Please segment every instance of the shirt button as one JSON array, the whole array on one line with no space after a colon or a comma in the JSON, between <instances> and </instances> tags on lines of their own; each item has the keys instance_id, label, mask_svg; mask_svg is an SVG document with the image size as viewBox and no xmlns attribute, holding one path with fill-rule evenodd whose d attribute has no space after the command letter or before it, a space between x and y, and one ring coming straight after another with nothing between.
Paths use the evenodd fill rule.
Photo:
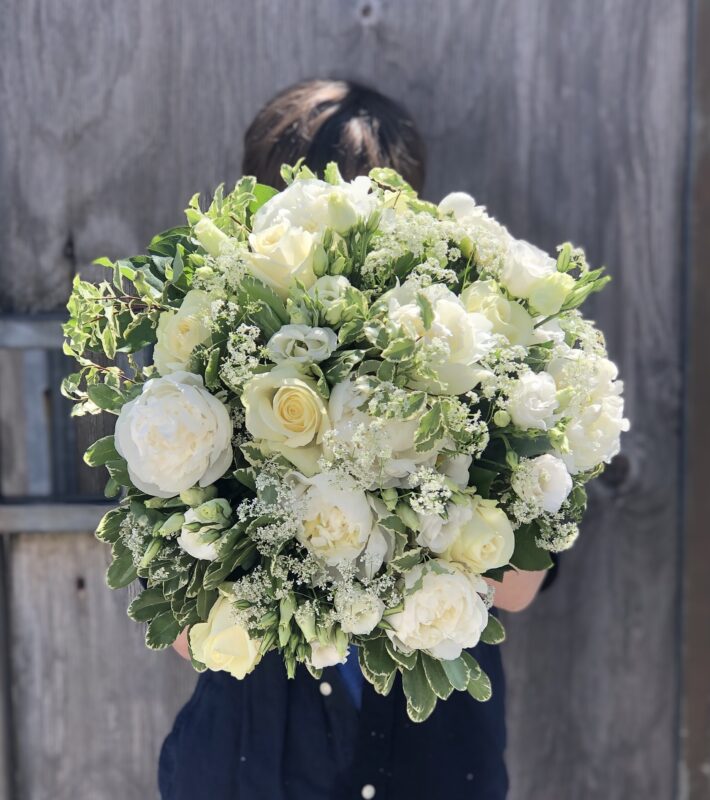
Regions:
<instances>
[{"instance_id":1,"label":"shirt button","mask_svg":"<svg viewBox=\"0 0 710 800\"><path fill-rule=\"evenodd\" d=\"M361 791L361 795L364 800L371 800L375 797L376 791L375 787L370 784L364 785Z\"/></svg>"},{"instance_id":2,"label":"shirt button","mask_svg":"<svg viewBox=\"0 0 710 800\"><path fill-rule=\"evenodd\" d=\"M332 691L332 687L330 683L324 681L320 683L319 689L322 695L327 697L327 696L331 695Z\"/></svg>"}]
</instances>

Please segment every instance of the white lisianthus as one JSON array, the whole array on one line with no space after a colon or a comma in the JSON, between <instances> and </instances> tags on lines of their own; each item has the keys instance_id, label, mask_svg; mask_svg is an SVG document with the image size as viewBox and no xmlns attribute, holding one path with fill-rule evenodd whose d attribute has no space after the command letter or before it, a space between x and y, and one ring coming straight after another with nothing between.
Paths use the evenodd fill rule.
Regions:
<instances>
[{"instance_id":1,"label":"white lisianthus","mask_svg":"<svg viewBox=\"0 0 710 800\"><path fill-rule=\"evenodd\" d=\"M546 430L554 424L554 418L557 405L557 388L553 377L545 372L535 373L531 371L522 374L516 381L510 392L506 408L514 424L523 430L534 429Z\"/></svg>"},{"instance_id":2,"label":"white lisianthus","mask_svg":"<svg viewBox=\"0 0 710 800\"><path fill-rule=\"evenodd\" d=\"M437 464L437 471L441 474L449 478L462 489L467 487L469 482L469 469L473 460L472 456L465 454L456 454L441 458Z\"/></svg>"},{"instance_id":3,"label":"white lisianthus","mask_svg":"<svg viewBox=\"0 0 710 800\"><path fill-rule=\"evenodd\" d=\"M603 463L608 463L620 450L620 434L630 429L630 422L623 417L624 409L623 397L611 394L595 402L586 408L567 425L565 432L569 451L559 453L571 473L575 474L589 470Z\"/></svg>"},{"instance_id":4,"label":"white lisianthus","mask_svg":"<svg viewBox=\"0 0 710 800\"><path fill-rule=\"evenodd\" d=\"M419 423L419 416L409 420L393 419L378 419L378 432L377 439L380 451L387 451L388 457L381 460L374 454L372 468L373 486L377 484L383 487L402 485L419 465L433 465L442 443L438 441L434 448L420 452L415 449L414 439ZM371 427L374 418L360 408L367 401L367 394L360 390L353 379L338 384L332 389L329 401L328 412L331 424L333 441L355 454L356 449L362 445L358 443L358 432ZM331 452L327 444L326 451Z\"/></svg>"},{"instance_id":5,"label":"white lisianthus","mask_svg":"<svg viewBox=\"0 0 710 800\"><path fill-rule=\"evenodd\" d=\"M458 221L463 221L473 218L483 208L476 204L475 199L467 193L463 192L454 192L445 196L440 202L438 206L439 211L443 216L451 215Z\"/></svg>"},{"instance_id":6,"label":"white lisianthus","mask_svg":"<svg viewBox=\"0 0 710 800\"><path fill-rule=\"evenodd\" d=\"M475 646L488 622L488 612L479 592L486 593L485 583L479 578L473 579L457 570L453 565L441 560L436 560L415 566L404 575L405 588L403 610L388 617L388 622L392 626L385 631L397 649L406 652L423 650L433 657L444 660L452 660L459 657L463 649Z\"/></svg>"},{"instance_id":7,"label":"white lisianthus","mask_svg":"<svg viewBox=\"0 0 710 800\"><path fill-rule=\"evenodd\" d=\"M386 606L375 593L369 592L354 584L350 590L341 589L336 592L334 600L335 608L341 621L341 627L344 632L356 635L362 635L369 634L381 621Z\"/></svg>"},{"instance_id":8,"label":"white lisianthus","mask_svg":"<svg viewBox=\"0 0 710 800\"><path fill-rule=\"evenodd\" d=\"M330 426L326 405L317 391L315 382L302 374L292 364L283 364L273 368L270 372L256 375L245 384L241 397L245 410L245 426L252 436L267 443L271 449L281 453L302 471L313 474L316 470L324 434Z\"/></svg>"},{"instance_id":9,"label":"white lisianthus","mask_svg":"<svg viewBox=\"0 0 710 800\"><path fill-rule=\"evenodd\" d=\"M462 293L461 300L466 309L470 312L478 312L484 315L492 324L492 332L504 336L511 345L530 345L534 340L534 320L530 315L519 303L507 299L499 290L495 282L490 280L472 282Z\"/></svg>"},{"instance_id":10,"label":"white lisianthus","mask_svg":"<svg viewBox=\"0 0 710 800\"><path fill-rule=\"evenodd\" d=\"M248 632L236 621L233 608L227 598L220 596L211 608L207 621L193 625L190 629L189 636L192 653L195 659L214 671L225 671L240 680L252 671L261 659L259 652L260 642L250 638Z\"/></svg>"},{"instance_id":11,"label":"white lisianthus","mask_svg":"<svg viewBox=\"0 0 710 800\"><path fill-rule=\"evenodd\" d=\"M479 363L495 345L495 338L491 334L493 325L482 313L468 313L459 297L442 284L434 284L421 290L409 281L385 293L382 299L387 305L389 320L402 327L406 334L417 340L442 346L445 354L432 365L442 386L426 381L417 382L417 386L433 393L463 394L476 386L480 377ZM433 320L429 330L425 328L417 298L420 292L430 304L433 311Z\"/></svg>"},{"instance_id":12,"label":"white lisianthus","mask_svg":"<svg viewBox=\"0 0 710 800\"><path fill-rule=\"evenodd\" d=\"M518 468L513 474L511 483L514 491L525 502L536 506L549 513L557 513L572 490L573 484L571 477L563 460L550 454L545 454L532 459L523 459Z\"/></svg>"},{"instance_id":13,"label":"white lisianthus","mask_svg":"<svg viewBox=\"0 0 710 800\"><path fill-rule=\"evenodd\" d=\"M228 247L231 241L228 235L221 230L212 220L204 216L193 226L193 232L195 237L206 252L211 256L216 258L222 254Z\"/></svg>"},{"instance_id":14,"label":"white lisianthus","mask_svg":"<svg viewBox=\"0 0 710 800\"><path fill-rule=\"evenodd\" d=\"M284 326L272 336L267 345L267 349L273 360L278 363L289 361L300 363L316 363L327 359L337 347L338 343L337 335L331 328L312 327L301 324L291 324Z\"/></svg>"},{"instance_id":15,"label":"white lisianthus","mask_svg":"<svg viewBox=\"0 0 710 800\"><path fill-rule=\"evenodd\" d=\"M142 394L124 405L116 422L115 445L118 452L126 460L131 481L139 489L149 495L166 498L174 496L196 484L206 487L224 474L232 462L232 425L228 411L222 402L203 387L203 377L185 372L175 372L167 376L150 380L144 384Z\"/></svg>"},{"instance_id":16,"label":"white lisianthus","mask_svg":"<svg viewBox=\"0 0 710 800\"><path fill-rule=\"evenodd\" d=\"M457 563L476 574L504 566L510 562L515 546L515 535L510 520L495 500L488 500L476 495L457 507L455 513L450 513L448 520L444 527L444 538L450 539L450 543L443 553L443 559Z\"/></svg>"},{"instance_id":17,"label":"white lisianthus","mask_svg":"<svg viewBox=\"0 0 710 800\"><path fill-rule=\"evenodd\" d=\"M154 348L154 363L159 373L164 376L172 372L186 370L194 348L207 341L211 335L209 314L212 301L208 293L200 290L189 290L185 296L179 309L160 312L157 328L157 341Z\"/></svg>"},{"instance_id":18,"label":"white lisianthus","mask_svg":"<svg viewBox=\"0 0 710 800\"><path fill-rule=\"evenodd\" d=\"M471 196L462 192L455 192L446 196L439 204L439 212L445 216L451 214L468 234L460 243L462 252L468 257L474 250L478 267L496 274L499 272L509 247L513 239L504 226L488 215L484 206L479 206Z\"/></svg>"},{"instance_id":19,"label":"white lisianthus","mask_svg":"<svg viewBox=\"0 0 710 800\"><path fill-rule=\"evenodd\" d=\"M364 554L374 532L376 520L365 492L352 489L340 489L335 479L327 473L320 473L305 482L305 490L302 497L303 505L302 526L297 539L314 555L328 566L336 566L341 563L354 561Z\"/></svg>"},{"instance_id":20,"label":"white lisianthus","mask_svg":"<svg viewBox=\"0 0 710 800\"><path fill-rule=\"evenodd\" d=\"M345 293L351 285L347 278L341 275L337 276L326 275L318 278L308 291L310 297L318 301L324 312L325 318L329 325L339 325L343 318L343 314L346 309Z\"/></svg>"},{"instance_id":21,"label":"white lisianthus","mask_svg":"<svg viewBox=\"0 0 710 800\"><path fill-rule=\"evenodd\" d=\"M559 391L570 396L564 407L573 407L587 405L610 395L622 395L623 383L617 380L618 370L617 365L606 357L567 347L568 348L556 348L556 352L563 352L551 360L547 367L547 371L553 378Z\"/></svg>"},{"instance_id":22,"label":"white lisianthus","mask_svg":"<svg viewBox=\"0 0 710 800\"><path fill-rule=\"evenodd\" d=\"M253 232L248 236L251 252L244 254L250 272L256 277L272 288L282 298L286 297L297 280L307 288L313 285L316 279L313 269L314 254L318 245L316 237L311 233L292 224L287 220L281 220L258 232Z\"/></svg>"},{"instance_id":23,"label":"white lisianthus","mask_svg":"<svg viewBox=\"0 0 710 800\"><path fill-rule=\"evenodd\" d=\"M527 298L537 312L545 316L551 316L559 312L576 283L574 278L567 273L554 272L532 286Z\"/></svg>"},{"instance_id":24,"label":"white lisianthus","mask_svg":"<svg viewBox=\"0 0 710 800\"><path fill-rule=\"evenodd\" d=\"M205 560L214 561L217 557L217 542L214 533L221 529L215 526L204 525L199 531L192 531L188 529L188 525L199 521L198 516L195 509L191 508L186 511L181 532L177 539L179 546L190 555L199 560Z\"/></svg>"},{"instance_id":25,"label":"white lisianthus","mask_svg":"<svg viewBox=\"0 0 710 800\"><path fill-rule=\"evenodd\" d=\"M310 643L311 653L308 662L313 669L321 669L340 664L344 664L347 660L349 649L346 650L344 655L340 653L337 647L332 644L324 644L316 640Z\"/></svg>"},{"instance_id":26,"label":"white lisianthus","mask_svg":"<svg viewBox=\"0 0 710 800\"><path fill-rule=\"evenodd\" d=\"M556 261L541 249L523 240L511 239L510 245L505 256L500 276L501 283L513 296L521 298L529 298L532 291L545 278L557 272Z\"/></svg>"},{"instance_id":27,"label":"white lisianthus","mask_svg":"<svg viewBox=\"0 0 710 800\"><path fill-rule=\"evenodd\" d=\"M371 192L372 185L370 179L364 176L360 176L350 183L345 182L334 185L318 179L298 179L284 190L271 198L258 210L253 219L253 230L258 233L284 220L302 229L319 235L329 228L343 234L361 219L366 219L376 208L376 199Z\"/></svg>"}]
</instances>

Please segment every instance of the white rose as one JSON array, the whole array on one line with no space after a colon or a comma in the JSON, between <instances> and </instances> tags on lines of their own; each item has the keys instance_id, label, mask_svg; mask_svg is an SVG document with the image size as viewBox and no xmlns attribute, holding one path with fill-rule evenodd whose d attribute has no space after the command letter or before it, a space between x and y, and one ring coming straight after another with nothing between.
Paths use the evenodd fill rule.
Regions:
<instances>
[{"instance_id":1,"label":"white rose","mask_svg":"<svg viewBox=\"0 0 710 800\"><path fill-rule=\"evenodd\" d=\"M314 641L310 643L311 649L311 654L308 660L310 666L314 669L321 669L340 664L344 664L347 660L349 648L346 650L345 655L341 655L337 647L331 644L323 644L318 641Z\"/></svg>"},{"instance_id":2,"label":"white rose","mask_svg":"<svg viewBox=\"0 0 710 800\"><path fill-rule=\"evenodd\" d=\"M376 209L376 198L371 192L371 181L366 176L360 176L350 183L334 185L318 179L300 179L295 181L283 191L269 199L255 214L253 222L253 231L260 232L284 220L311 233L322 234L325 229L330 228L339 233L344 233L361 219L365 219Z\"/></svg>"},{"instance_id":3,"label":"white rose","mask_svg":"<svg viewBox=\"0 0 710 800\"><path fill-rule=\"evenodd\" d=\"M164 377L150 380L144 384L142 394L124 405L116 422L115 441L117 452L126 459L131 480L136 487L147 494L163 498L171 497L195 485L208 486L224 474L232 462L232 425L227 408L204 387L201 376L185 372L176 372Z\"/></svg>"},{"instance_id":4,"label":"white rose","mask_svg":"<svg viewBox=\"0 0 710 800\"><path fill-rule=\"evenodd\" d=\"M157 327L157 341L154 348L154 363L159 373L163 376L175 371L186 370L194 348L210 339L210 321L209 314L212 300L207 293L199 290L189 290L184 298L179 310L161 312Z\"/></svg>"},{"instance_id":5,"label":"white rose","mask_svg":"<svg viewBox=\"0 0 710 800\"><path fill-rule=\"evenodd\" d=\"M512 476L512 488L520 498L527 502L540 507L544 512L557 513L572 489L573 483L565 464L561 459L549 454L545 454L535 458L524 460L518 470Z\"/></svg>"},{"instance_id":6,"label":"white rose","mask_svg":"<svg viewBox=\"0 0 710 800\"><path fill-rule=\"evenodd\" d=\"M514 297L528 298L530 293L541 280L557 271L556 261L539 248L523 240L512 239L504 260L500 278L502 284Z\"/></svg>"},{"instance_id":7,"label":"white rose","mask_svg":"<svg viewBox=\"0 0 710 800\"><path fill-rule=\"evenodd\" d=\"M291 324L284 326L272 336L267 345L268 350L273 360L277 362L291 361L300 363L319 362L328 358L337 347L338 343L337 335L331 328L312 327L301 324Z\"/></svg>"},{"instance_id":8,"label":"white rose","mask_svg":"<svg viewBox=\"0 0 710 800\"><path fill-rule=\"evenodd\" d=\"M425 381L417 382L416 386L432 393L462 394L472 389L479 381L480 373L479 362L495 345L495 338L491 335L492 324L483 314L467 312L459 298L442 284L434 284L421 290L411 283L406 283L386 293L382 299L387 305L390 321L401 326L409 336L429 343L436 342L444 346L446 353L433 367L443 388ZM425 329L417 300L419 291L430 302L433 312L433 321L429 329Z\"/></svg>"},{"instance_id":9,"label":"white rose","mask_svg":"<svg viewBox=\"0 0 710 800\"><path fill-rule=\"evenodd\" d=\"M327 410L324 401L317 391L315 381L303 375L292 364L283 364L273 368L270 372L256 375L245 384L242 394L242 402L245 408L245 427L254 438L265 441L274 450L281 453L300 469L311 474L316 470L324 434L330 426Z\"/></svg>"},{"instance_id":10,"label":"white rose","mask_svg":"<svg viewBox=\"0 0 710 800\"><path fill-rule=\"evenodd\" d=\"M535 284L530 291L528 297L530 304L541 314L545 316L551 316L558 313L576 283L573 277L567 273L554 272Z\"/></svg>"},{"instance_id":11,"label":"white rose","mask_svg":"<svg viewBox=\"0 0 710 800\"><path fill-rule=\"evenodd\" d=\"M177 540L178 544L183 550L196 559L214 561L217 557L217 543L214 532L222 529L215 526L203 525L199 531L191 531L186 526L199 520L195 509L191 508L185 513L183 526Z\"/></svg>"},{"instance_id":12,"label":"white rose","mask_svg":"<svg viewBox=\"0 0 710 800\"><path fill-rule=\"evenodd\" d=\"M504 336L511 345L519 345L528 346L535 340L534 333L534 320L519 303L506 299L500 291L494 281L487 280L475 282L467 287L461 295L461 301L468 312L480 312L492 323L492 332Z\"/></svg>"},{"instance_id":13,"label":"white rose","mask_svg":"<svg viewBox=\"0 0 710 800\"><path fill-rule=\"evenodd\" d=\"M369 634L381 621L386 606L376 595L354 585L348 592L342 589L337 591L335 595L334 604L341 621L341 627L344 632L356 635L362 635Z\"/></svg>"},{"instance_id":14,"label":"white rose","mask_svg":"<svg viewBox=\"0 0 710 800\"><path fill-rule=\"evenodd\" d=\"M488 611L478 591L485 592L485 584L481 581L474 581L444 561L436 560L424 565L418 565L404 574L405 593L402 611L387 617L391 627L386 633L397 649L407 652L422 649L436 659L451 660L459 657L463 649L475 646L488 622Z\"/></svg>"},{"instance_id":15,"label":"white rose","mask_svg":"<svg viewBox=\"0 0 710 800\"><path fill-rule=\"evenodd\" d=\"M572 474L587 471L602 463L607 463L620 451L620 434L630 429L630 422L623 417L624 407L623 398L615 394L611 394L595 402L586 408L567 425L565 432L570 452L558 453Z\"/></svg>"},{"instance_id":16,"label":"white rose","mask_svg":"<svg viewBox=\"0 0 710 800\"><path fill-rule=\"evenodd\" d=\"M313 259L317 243L315 236L311 233L291 224L285 219L257 233L253 232L249 235L250 252L245 255L250 272L257 278L272 288L282 298L287 297L291 288L299 281L308 289L316 280L313 270Z\"/></svg>"},{"instance_id":17,"label":"white rose","mask_svg":"<svg viewBox=\"0 0 710 800\"><path fill-rule=\"evenodd\" d=\"M250 638L247 631L236 622L234 611L229 600L221 595L211 608L207 621L193 625L190 629L189 636L192 653L195 659L204 664L210 670L227 672L237 679L242 679L251 672L260 660L259 648L261 642Z\"/></svg>"},{"instance_id":18,"label":"white rose","mask_svg":"<svg viewBox=\"0 0 710 800\"><path fill-rule=\"evenodd\" d=\"M468 570L476 574L507 565L514 552L515 538L511 523L504 511L498 506L496 501L474 496L458 508L463 509L449 524L456 529L453 539L443 555L445 559L462 565Z\"/></svg>"},{"instance_id":19,"label":"white rose","mask_svg":"<svg viewBox=\"0 0 710 800\"><path fill-rule=\"evenodd\" d=\"M407 420L378 420L377 436L378 452L386 452L389 456L380 460L377 454L373 454L372 472L373 476L373 486L387 487L403 485L418 465L434 465L439 447L421 452L415 449L414 439L419 423L419 417ZM338 384L332 389L329 401L328 412L333 431L331 435L336 443L362 458L363 454L355 437L360 429L368 430L375 419L359 408L367 401L367 394L351 379ZM326 444L326 450L331 453L331 447Z\"/></svg>"},{"instance_id":20,"label":"white rose","mask_svg":"<svg viewBox=\"0 0 710 800\"><path fill-rule=\"evenodd\" d=\"M453 542L462 526L471 516L471 512L468 506L450 503L446 507L446 518L436 514L418 514L420 528L416 538L417 544L428 548L438 554L445 552Z\"/></svg>"},{"instance_id":21,"label":"white rose","mask_svg":"<svg viewBox=\"0 0 710 800\"><path fill-rule=\"evenodd\" d=\"M547 430L554 422L554 416L557 405L557 388L553 377L545 372L536 373L532 372L526 372L517 379L510 393L507 406L507 410L516 426L524 430L535 429Z\"/></svg>"},{"instance_id":22,"label":"white rose","mask_svg":"<svg viewBox=\"0 0 710 800\"><path fill-rule=\"evenodd\" d=\"M297 538L310 552L328 566L336 566L343 562L353 562L364 554L374 532L376 520L366 494L362 491L339 488L332 475L321 473L308 480L302 498L303 505L302 526Z\"/></svg>"}]
</instances>

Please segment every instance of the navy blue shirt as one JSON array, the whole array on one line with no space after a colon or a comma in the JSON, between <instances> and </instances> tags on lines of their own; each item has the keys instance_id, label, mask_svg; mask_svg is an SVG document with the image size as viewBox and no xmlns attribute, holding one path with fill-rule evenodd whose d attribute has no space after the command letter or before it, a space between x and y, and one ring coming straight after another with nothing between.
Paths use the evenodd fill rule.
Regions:
<instances>
[{"instance_id":1,"label":"navy blue shirt","mask_svg":"<svg viewBox=\"0 0 710 800\"><path fill-rule=\"evenodd\" d=\"M398 680L388 698L376 694L367 682L362 688L360 710L344 673L334 667L324 670L322 680L314 680L301 665L294 680L288 681L279 654L269 653L249 677L241 682L222 672L205 672L200 676L192 698L180 712L162 750L158 769L162 800L356 800L369 796L379 800L412 800L438 798L454 800L505 800L508 782L504 759L505 740L504 678L499 648L481 644L472 652L493 682L493 699L481 704L464 692L454 692L447 701L440 701L431 717L422 724L411 723L406 714L404 695Z\"/></svg>"}]
</instances>

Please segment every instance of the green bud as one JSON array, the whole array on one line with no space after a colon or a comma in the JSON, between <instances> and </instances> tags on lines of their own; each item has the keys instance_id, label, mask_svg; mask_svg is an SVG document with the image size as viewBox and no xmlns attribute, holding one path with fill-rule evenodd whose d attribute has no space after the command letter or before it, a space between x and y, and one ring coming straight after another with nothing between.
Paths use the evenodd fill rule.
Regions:
<instances>
[{"instance_id":1,"label":"green bud","mask_svg":"<svg viewBox=\"0 0 710 800\"><path fill-rule=\"evenodd\" d=\"M334 630L334 644L341 658L345 658L350 641L349 636L337 625Z\"/></svg>"},{"instance_id":2,"label":"green bud","mask_svg":"<svg viewBox=\"0 0 710 800\"><path fill-rule=\"evenodd\" d=\"M508 426L511 422L511 418L510 414L506 411L501 409L495 412L493 416L493 420L496 426L503 428Z\"/></svg>"},{"instance_id":3,"label":"green bud","mask_svg":"<svg viewBox=\"0 0 710 800\"><path fill-rule=\"evenodd\" d=\"M328 266L328 257L323 246L318 246L314 251L312 268L316 277L321 277L326 274Z\"/></svg>"},{"instance_id":4,"label":"green bud","mask_svg":"<svg viewBox=\"0 0 710 800\"><path fill-rule=\"evenodd\" d=\"M557 403L560 408L565 408L570 401L574 396L575 392L573 387L566 387L565 389L559 390L556 394Z\"/></svg>"},{"instance_id":5,"label":"green bud","mask_svg":"<svg viewBox=\"0 0 710 800\"><path fill-rule=\"evenodd\" d=\"M317 635L315 623L315 613L312 607L304 605L298 608L295 613L295 618L296 622L303 633L307 641L312 641L316 639Z\"/></svg>"},{"instance_id":6,"label":"green bud","mask_svg":"<svg viewBox=\"0 0 710 800\"><path fill-rule=\"evenodd\" d=\"M334 627L331 625L326 626L320 624L317 628L317 636L318 640L322 645L327 646L335 643L334 640Z\"/></svg>"},{"instance_id":7,"label":"green bud","mask_svg":"<svg viewBox=\"0 0 710 800\"><path fill-rule=\"evenodd\" d=\"M459 243L459 248L462 254L466 258L470 258L473 253L473 242L470 237L466 236L461 239Z\"/></svg>"},{"instance_id":8,"label":"green bud","mask_svg":"<svg viewBox=\"0 0 710 800\"><path fill-rule=\"evenodd\" d=\"M229 521L232 511L230 504L225 499L217 498L203 503L195 509L195 514L198 520L204 523L223 523Z\"/></svg>"},{"instance_id":9,"label":"green bud","mask_svg":"<svg viewBox=\"0 0 710 800\"><path fill-rule=\"evenodd\" d=\"M410 529L417 532L420 530L420 523L416 513L412 509L409 504L402 501L397 503L395 510L395 514Z\"/></svg>"},{"instance_id":10,"label":"green bud","mask_svg":"<svg viewBox=\"0 0 710 800\"><path fill-rule=\"evenodd\" d=\"M162 547L162 540L159 538L154 538L149 545L144 554L140 562L139 566L143 568L147 567L158 554Z\"/></svg>"},{"instance_id":11,"label":"green bud","mask_svg":"<svg viewBox=\"0 0 710 800\"><path fill-rule=\"evenodd\" d=\"M338 256L333 262L330 267L330 275L337 275L344 274L348 266L347 260L342 256Z\"/></svg>"},{"instance_id":12,"label":"green bud","mask_svg":"<svg viewBox=\"0 0 710 800\"><path fill-rule=\"evenodd\" d=\"M297 608L297 603L295 595L293 593L289 593L286 597L282 598L280 602L280 618L282 623L285 624L289 623L293 616Z\"/></svg>"},{"instance_id":13,"label":"green bud","mask_svg":"<svg viewBox=\"0 0 710 800\"><path fill-rule=\"evenodd\" d=\"M216 487L212 486L206 487L195 487L182 491L179 496L183 503L189 506L194 507L216 497L217 493Z\"/></svg>"},{"instance_id":14,"label":"green bud","mask_svg":"<svg viewBox=\"0 0 710 800\"><path fill-rule=\"evenodd\" d=\"M519 464L519 457L517 453L513 450L508 450L506 453L506 462L512 469L516 469Z\"/></svg>"},{"instance_id":15,"label":"green bud","mask_svg":"<svg viewBox=\"0 0 710 800\"><path fill-rule=\"evenodd\" d=\"M265 655L273 646L277 640L277 636L275 630L269 630L264 636L261 641L259 651L261 655Z\"/></svg>"},{"instance_id":16,"label":"green bud","mask_svg":"<svg viewBox=\"0 0 710 800\"><path fill-rule=\"evenodd\" d=\"M291 637L291 628L290 623L281 623L278 628L279 645L281 648L285 648L289 641Z\"/></svg>"},{"instance_id":17,"label":"green bud","mask_svg":"<svg viewBox=\"0 0 710 800\"><path fill-rule=\"evenodd\" d=\"M284 658L287 674L288 679L294 679L295 677L297 663L294 657L286 655Z\"/></svg>"},{"instance_id":18,"label":"green bud","mask_svg":"<svg viewBox=\"0 0 710 800\"><path fill-rule=\"evenodd\" d=\"M151 509L157 509L161 508L165 505L167 501L165 498L152 497L144 501L144 507Z\"/></svg>"},{"instance_id":19,"label":"green bud","mask_svg":"<svg viewBox=\"0 0 710 800\"><path fill-rule=\"evenodd\" d=\"M186 530L193 533L197 532L201 530L203 526L203 524L199 522L193 522L182 525Z\"/></svg>"},{"instance_id":20,"label":"green bud","mask_svg":"<svg viewBox=\"0 0 710 800\"><path fill-rule=\"evenodd\" d=\"M398 503L399 496L397 490L393 488L386 488L381 491L381 496L384 503L387 508L390 512L394 511Z\"/></svg>"},{"instance_id":21,"label":"green bud","mask_svg":"<svg viewBox=\"0 0 710 800\"><path fill-rule=\"evenodd\" d=\"M196 269L194 273L194 278L198 280L205 281L209 281L214 275L214 270L210 267L205 266L201 266Z\"/></svg>"},{"instance_id":22,"label":"green bud","mask_svg":"<svg viewBox=\"0 0 710 800\"><path fill-rule=\"evenodd\" d=\"M343 191L334 191L330 193L328 204L329 218L332 226L335 231L342 235L344 234L357 223L358 217L357 213Z\"/></svg>"},{"instance_id":23,"label":"green bud","mask_svg":"<svg viewBox=\"0 0 710 800\"><path fill-rule=\"evenodd\" d=\"M279 621L278 613L275 609L271 609L262 616L259 620L259 626L263 628L271 628L277 625Z\"/></svg>"},{"instance_id":24,"label":"green bud","mask_svg":"<svg viewBox=\"0 0 710 800\"><path fill-rule=\"evenodd\" d=\"M180 513L175 513L168 518L162 525L159 530L159 535L165 537L172 535L180 531L184 523L184 514Z\"/></svg>"},{"instance_id":25,"label":"green bud","mask_svg":"<svg viewBox=\"0 0 710 800\"><path fill-rule=\"evenodd\" d=\"M225 244L229 242L229 237L222 231L217 226L212 220L204 216L194 225L193 232L195 237L207 253L215 258L220 255Z\"/></svg>"}]
</instances>

